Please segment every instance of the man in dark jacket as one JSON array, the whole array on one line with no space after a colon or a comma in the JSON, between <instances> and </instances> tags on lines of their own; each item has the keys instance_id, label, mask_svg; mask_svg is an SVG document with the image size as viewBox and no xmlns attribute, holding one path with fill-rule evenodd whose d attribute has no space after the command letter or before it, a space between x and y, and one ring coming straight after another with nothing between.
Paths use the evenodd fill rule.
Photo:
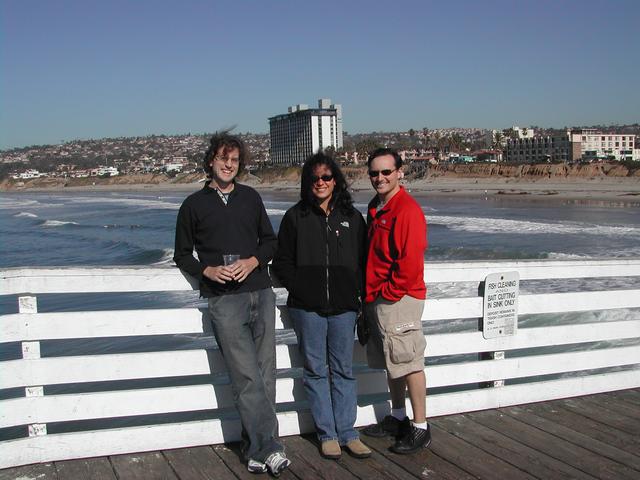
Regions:
<instances>
[{"instance_id":1,"label":"man in dark jacket","mask_svg":"<svg viewBox=\"0 0 640 480\"><path fill-rule=\"evenodd\" d=\"M260 196L252 188L236 183L235 178L246 162L246 148L240 139L225 132L213 136L204 160L204 168L211 177L203 189L189 196L182 204L177 219L174 260L180 269L199 279L201 296L207 298L215 336L230 375L236 404L240 414L243 429L244 451L250 472L260 473L269 469L276 476L290 464L283 452L283 447L278 438L278 425L275 409L275 298L266 266L276 251L277 241ZM239 257L231 264L225 260L226 254ZM192 255L195 247L198 259Z\"/></svg>"}]
</instances>

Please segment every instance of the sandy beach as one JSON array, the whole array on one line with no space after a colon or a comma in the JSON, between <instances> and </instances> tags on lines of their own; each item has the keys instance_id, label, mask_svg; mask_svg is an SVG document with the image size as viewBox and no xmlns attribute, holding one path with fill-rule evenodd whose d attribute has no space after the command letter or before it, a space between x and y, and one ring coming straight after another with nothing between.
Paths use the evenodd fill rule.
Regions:
<instances>
[{"instance_id":1,"label":"sandy beach","mask_svg":"<svg viewBox=\"0 0 640 480\"><path fill-rule=\"evenodd\" d=\"M484 197L492 195L505 196L517 196L525 198L557 198L579 200L597 200L633 202L640 202L640 180L636 178L608 178L604 177L591 180L579 179L557 180L553 179L533 181L528 179L500 178L440 178L430 181L407 182L406 187L412 191L427 193L431 195L446 195Z\"/></svg>"},{"instance_id":2,"label":"sandy beach","mask_svg":"<svg viewBox=\"0 0 640 480\"><path fill-rule=\"evenodd\" d=\"M578 200L596 200L618 202L636 202L640 204L640 177L603 177L591 179L578 178L562 179L546 179L536 180L500 177L480 178L464 178L438 177L404 182L405 187L413 193L423 195L484 197L489 196L515 196L530 199L556 198ZM202 188L203 182L181 183L173 183L166 182L154 184L115 183L74 186L44 186L6 189L2 191L17 194L21 192L81 192L104 191L156 191L160 192L173 191L189 192ZM252 176L243 178L242 183L250 185L260 191L298 191L299 181L284 180L266 183ZM359 193L372 190L368 180L360 178L351 183L352 189Z\"/></svg>"}]
</instances>

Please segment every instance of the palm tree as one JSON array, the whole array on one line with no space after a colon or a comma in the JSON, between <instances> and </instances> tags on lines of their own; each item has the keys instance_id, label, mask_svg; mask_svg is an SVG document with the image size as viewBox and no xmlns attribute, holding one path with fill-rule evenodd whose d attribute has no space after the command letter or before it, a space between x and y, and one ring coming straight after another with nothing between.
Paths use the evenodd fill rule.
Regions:
<instances>
[{"instance_id":1,"label":"palm tree","mask_svg":"<svg viewBox=\"0 0 640 480\"><path fill-rule=\"evenodd\" d=\"M505 137L513 139L517 139L517 135L514 129L513 128L509 128L502 131Z\"/></svg>"},{"instance_id":2,"label":"palm tree","mask_svg":"<svg viewBox=\"0 0 640 480\"><path fill-rule=\"evenodd\" d=\"M493 141L491 145L492 150L493 149L499 149L499 150L503 148L503 144L505 141L505 135L500 131L495 131L493 135Z\"/></svg>"},{"instance_id":3,"label":"palm tree","mask_svg":"<svg viewBox=\"0 0 640 480\"><path fill-rule=\"evenodd\" d=\"M460 134L456 133L454 133L449 137L449 141L450 149L452 149L456 151L460 151L464 142Z\"/></svg>"}]
</instances>

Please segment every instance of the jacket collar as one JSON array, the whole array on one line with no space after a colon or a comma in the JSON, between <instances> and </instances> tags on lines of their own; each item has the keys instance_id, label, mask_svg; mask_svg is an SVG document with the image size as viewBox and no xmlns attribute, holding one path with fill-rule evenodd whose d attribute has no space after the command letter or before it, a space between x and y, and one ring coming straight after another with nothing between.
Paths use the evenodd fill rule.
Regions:
<instances>
[{"instance_id":1,"label":"jacket collar","mask_svg":"<svg viewBox=\"0 0 640 480\"><path fill-rule=\"evenodd\" d=\"M384 206L380 211L387 211L391 209L401 198L407 195L407 193L402 185L399 190ZM380 203L380 198L376 195L370 204L370 208L376 208Z\"/></svg>"}]
</instances>

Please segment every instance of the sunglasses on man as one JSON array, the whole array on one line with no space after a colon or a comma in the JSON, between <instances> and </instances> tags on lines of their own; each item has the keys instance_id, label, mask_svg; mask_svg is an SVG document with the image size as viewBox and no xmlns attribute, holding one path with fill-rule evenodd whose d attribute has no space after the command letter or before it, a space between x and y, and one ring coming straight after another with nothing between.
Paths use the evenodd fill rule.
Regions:
<instances>
[{"instance_id":1,"label":"sunglasses on man","mask_svg":"<svg viewBox=\"0 0 640 480\"><path fill-rule=\"evenodd\" d=\"M369 169L368 174L371 178L375 178L381 175L386 177L390 175L398 169L385 169L383 170L370 170Z\"/></svg>"}]
</instances>

